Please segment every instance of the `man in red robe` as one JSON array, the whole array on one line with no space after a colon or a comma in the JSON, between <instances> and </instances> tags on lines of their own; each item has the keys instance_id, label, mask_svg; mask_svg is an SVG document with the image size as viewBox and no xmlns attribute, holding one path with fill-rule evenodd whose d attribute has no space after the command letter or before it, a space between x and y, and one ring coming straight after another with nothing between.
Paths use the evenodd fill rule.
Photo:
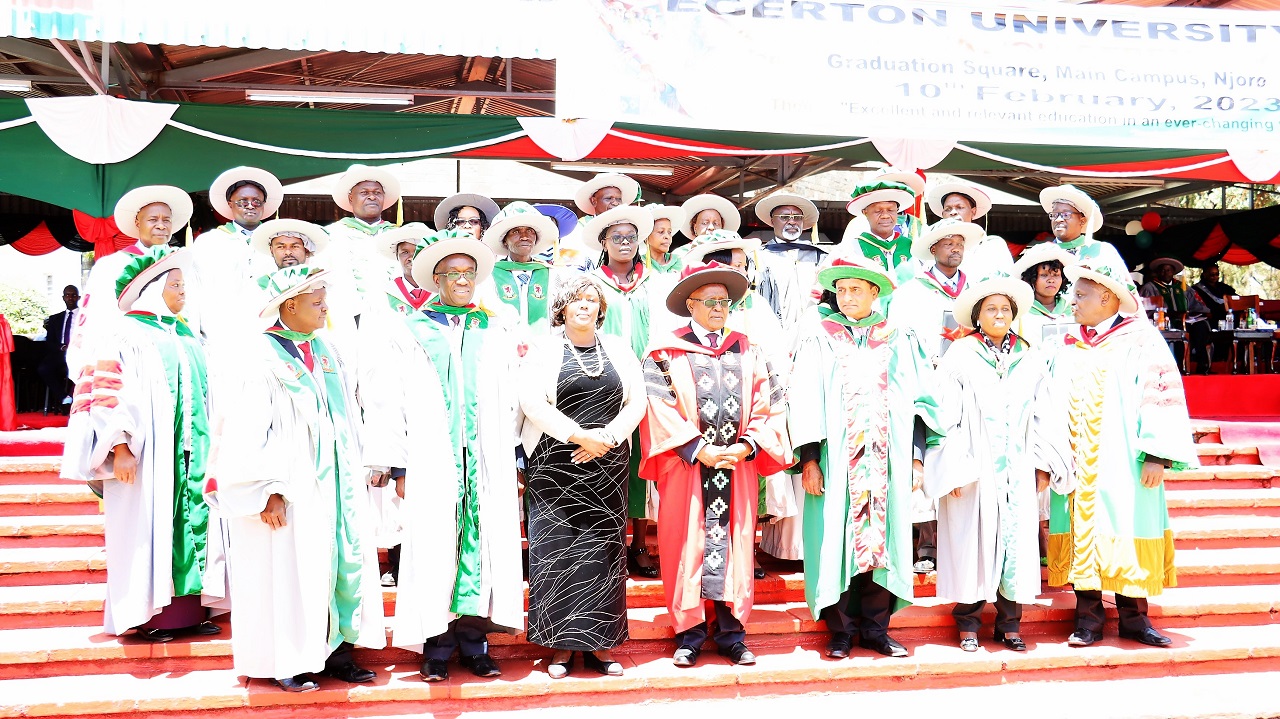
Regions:
<instances>
[{"instance_id":1,"label":"man in red robe","mask_svg":"<svg viewBox=\"0 0 1280 719\"><path fill-rule=\"evenodd\" d=\"M657 482L660 496L658 540L662 556L661 577L678 647L673 658L676 666L693 666L709 633L706 602L711 601L716 621L714 639L720 653L738 664L754 664L755 657L745 644L745 627L753 602L753 546L758 498L758 477L778 473L790 463L792 452L786 436L783 395L762 352L744 334L725 329L730 307L740 301L748 290L747 277L729 267L713 263L688 267L669 294L665 305L674 314L690 318L689 324L654 340L644 360L649 408L640 430L643 453L640 476Z\"/></svg>"}]
</instances>

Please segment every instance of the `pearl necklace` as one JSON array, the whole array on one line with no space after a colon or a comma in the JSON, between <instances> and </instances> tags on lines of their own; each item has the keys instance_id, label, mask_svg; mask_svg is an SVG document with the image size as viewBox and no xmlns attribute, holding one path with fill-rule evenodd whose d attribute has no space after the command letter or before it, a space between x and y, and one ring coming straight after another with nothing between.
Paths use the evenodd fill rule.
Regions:
<instances>
[{"instance_id":1,"label":"pearl necklace","mask_svg":"<svg viewBox=\"0 0 1280 719\"><path fill-rule=\"evenodd\" d=\"M592 345L597 348L597 363L595 371L593 372L587 368L576 346L572 341L568 342L572 354L578 365L584 374L590 378L598 378L603 374L605 367L603 354L599 350L599 343Z\"/></svg>"}]
</instances>

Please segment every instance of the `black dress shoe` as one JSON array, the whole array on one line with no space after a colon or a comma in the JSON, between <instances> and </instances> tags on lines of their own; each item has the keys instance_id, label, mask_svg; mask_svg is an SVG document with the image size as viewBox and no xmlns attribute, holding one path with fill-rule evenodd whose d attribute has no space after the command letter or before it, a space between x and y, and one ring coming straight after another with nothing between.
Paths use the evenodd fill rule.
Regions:
<instances>
[{"instance_id":1,"label":"black dress shoe","mask_svg":"<svg viewBox=\"0 0 1280 719\"><path fill-rule=\"evenodd\" d=\"M1009 649L1016 652L1023 652L1027 651L1027 647L1024 641L1019 637L1014 637L1006 636L1004 633L997 630L994 634L994 640L1002 644Z\"/></svg>"},{"instance_id":2,"label":"black dress shoe","mask_svg":"<svg viewBox=\"0 0 1280 719\"><path fill-rule=\"evenodd\" d=\"M754 665L756 662L756 656L748 648L744 642L738 642L728 648L718 648L718 653L723 656L728 657L732 663L739 665Z\"/></svg>"},{"instance_id":3,"label":"black dress shoe","mask_svg":"<svg viewBox=\"0 0 1280 719\"><path fill-rule=\"evenodd\" d=\"M140 628L135 631L138 637L150 642L161 643L172 641L175 637L175 633L171 630L159 629L144 629Z\"/></svg>"},{"instance_id":4,"label":"black dress shoe","mask_svg":"<svg viewBox=\"0 0 1280 719\"><path fill-rule=\"evenodd\" d=\"M839 632L833 634L827 648L826 657L834 659L842 659L848 657L852 647L853 638L850 634Z\"/></svg>"},{"instance_id":5,"label":"black dress shoe","mask_svg":"<svg viewBox=\"0 0 1280 719\"><path fill-rule=\"evenodd\" d=\"M649 566L644 566L639 563L639 556L651 556L645 547L628 549L627 558L627 563L629 574L651 579L659 577L659 571L658 567L653 565L651 561Z\"/></svg>"},{"instance_id":6,"label":"black dress shoe","mask_svg":"<svg viewBox=\"0 0 1280 719\"><path fill-rule=\"evenodd\" d=\"M964 652L976 652L979 648L979 643L976 637L964 637L960 639L959 646Z\"/></svg>"},{"instance_id":7,"label":"black dress shoe","mask_svg":"<svg viewBox=\"0 0 1280 719\"><path fill-rule=\"evenodd\" d=\"M447 661L438 659L425 659L420 668L420 674L425 681L433 683L443 681L447 679L449 674Z\"/></svg>"},{"instance_id":8,"label":"black dress shoe","mask_svg":"<svg viewBox=\"0 0 1280 719\"><path fill-rule=\"evenodd\" d=\"M762 567L756 566L753 571L754 578L757 580L762 580L766 578L766 570Z\"/></svg>"},{"instance_id":9,"label":"black dress shoe","mask_svg":"<svg viewBox=\"0 0 1280 719\"><path fill-rule=\"evenodd\" d=\"M1148 627L1140 631L1128 631L1121 629L1118 635L1122 638L1136 641L1149 646L1158 647L1168 647L1172 642L1171 638L1161 634L1152 627Z\"/></svg>"},{"instance_id":10,"label":"black dress shoe","mask_svg":"<svg viewBox=\"0 0 1280 719\"><path fill-rule=\"evenodd\" d=\"M296 693L304 693L314 691L318 689L318 684L314 681L310 679L305 674L301 674L294 677L274 680L278 686L287 692Z\"/></svg>"},{"instance_id":11,"label":"black dress shoe","mask_svg":"<svg viewBox=\"0 0 1280 719\"><path fill-rule=\"evenodd\" d=\"M685 645L679 647L673 655L673 663L679 667L692 667L696 665L700 654L700 649L692 646Z\"/></svg>"},{"instance_id":12,"label":"black dress shoe","mask_svg":"<svg viewBox=\"0 0 1280 719\"><path fill-rule=\"evenodd\" d=\"M197 636L210 636L220 634L222 630L220 626L210 621L206 621L185 630L190 634Z\"/></svg>"},{"instance_id":13,"label":"black dress shoe","mask_svg":"<svg viewBox=\"0 0 1280 719\"><path fill-rule=\"evenodd\" d=\"M501 675L501 671L498 666L487 653L470 656L463 656L460 662L471 671L475 676L483 678L496 677Z\"/></svg>"},{"instance_id":14,"label":"black dress shoe","mask_svg":"<svg viewBox=\"0 0 1280 719\"><path fill-rule=\"evenodd\" d=\"M893 657L904 657L908 656L907 649L886 634L876 638L871 639L864 637L859 640L859 645L864 648L871 649L883 655Z\"/></svg>"},{"instance_id":15,"label":"black dress shoe","mask_svg":"<svg viewBox=\"0 0 1280 719\"><path fill-rule=\"evenodd\" d=\"M1088 629L1077 629L1068 637L1068 645L1075 647L1083 647L1093 645L1102 639L1103 635L1100 631L1096 631Z\"/></svg>"},{"instance_id":16,"label":"black dress shoe","mask_svg":"<svg viewBox=\"0 0 1280 719\"><path fill-rule=\"evenodd\" d=\"M624 671L623 667L619 662L612 660L606 661L599 658L592 652L583 652L583 664L585 668L606 676L622 676Z\"/></svg>"},{"instance_id":17,"label":"black dress shoe","mask_svg":"<svg viewBox=\"0 0 1280 719\"><path fill-rule=\"evenodd\" d=\"M376 673L371 670L360 667L352 660L342 665L324 668L323 675L335 678L350 683L363 683L371 681L376 677Z\"/></svg>"}]
</instances>

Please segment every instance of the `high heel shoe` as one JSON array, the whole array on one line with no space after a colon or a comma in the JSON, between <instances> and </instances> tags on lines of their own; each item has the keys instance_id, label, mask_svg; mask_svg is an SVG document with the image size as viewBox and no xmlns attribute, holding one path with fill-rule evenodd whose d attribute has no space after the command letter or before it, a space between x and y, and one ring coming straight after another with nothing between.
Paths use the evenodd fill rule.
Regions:
<instances>
[{"instance_id":1,"label":"high heel shoe","mask_svg":"<svg viewBox=\"0 0 1280 719\"><path fill-rule=\"evenodd\" d=\"M592 670L602 675L611 676L623 676L623 667L619 662L612 660L605 661L599 658L592 652L583 652L582 654L584 669Z\"/></svg>"},{"instance_id":2,"label":"high heel shoe","mask_svg":"<svg viewBox=\"0 0 1280 719\"><path fill-rule=\"evenodd\" d=\"M575 654L571 652L566 660L562 662L549 662L547 666L547 673L550 678L555 679L563 678L571 674L574 655ZM584 654L584 665L585 663L585 658L590 654Z\"/></svg>"},{"instance_id":3,"label":"high heel shoe","mask_svg":"<svg viewBox=\"0 0 1280 719\"><path fill-rule=\"evenodd\" d=\"M643 547L636 548L634 546L628 549L627 556L627 564L629 573L638 576L651 579L659 577L659 569L650 562L650 565L646 567L639 563L639 556L650 556L647 548Z\"/></svg>"},{"instance_id":4,"label":"high heel shoe","mask_svg":"<svg viewBox=\"0 0 1280 719\"><path fill-rule=\"evenodd\" d=\"M996 630L993 637L995 641L1001 643L1007 648L1016 652L1023 652L1027 651L1027 646L1021 637L1007 637L1003 632Z\"/></svg>"}]
</instances>

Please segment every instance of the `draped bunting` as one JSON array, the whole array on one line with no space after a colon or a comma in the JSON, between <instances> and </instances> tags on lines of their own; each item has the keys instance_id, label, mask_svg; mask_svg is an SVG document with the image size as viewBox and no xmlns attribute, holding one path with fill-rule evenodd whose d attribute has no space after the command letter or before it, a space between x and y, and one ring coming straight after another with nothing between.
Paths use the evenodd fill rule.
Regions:
<instances>
[{"instance_id":1,"label":"draped bunting","mask_svg":"<svg viewBox=\"0 0 1280 719\"><path fill-rule=\"evenodd\" d=\"M1160 232L1150 247L1144 249L1137 246L1134 237L1116 238L1112 239L1131 266L1164 256L1173 257L1189 265L1203 267L1218 262L1241 265L1263 262L1275 267L1280 267L1280 206L1233 213L1169 227Z\"/></svg>"},{"instance_id":2,"label":"draped bunting","mask_svg":"<svg viewBox=\"0 0 1280 719\"><path fill-rule=\"evenodd\" d=\"M100 259L118 250L123 249L134 243L134 239L120 233L115 223L113 216L99 218L90 216L77 210L73 210L72 214L76 228L84 239L92 244L96 259Z\"/></svg>"},{"instance_id":3,"label":"draped bunting","mask_svg":"<svg viewBox=\"0 0 1280 719\"><path fill-rule=\"evenodd\" d=\"M43 255L63 247L79 253L92 249L92 245L81 238L70 215L47 216L27 214L0 214L0 246L10 245L16 250L27 255Z\"/></svg>"}]
</instances>

